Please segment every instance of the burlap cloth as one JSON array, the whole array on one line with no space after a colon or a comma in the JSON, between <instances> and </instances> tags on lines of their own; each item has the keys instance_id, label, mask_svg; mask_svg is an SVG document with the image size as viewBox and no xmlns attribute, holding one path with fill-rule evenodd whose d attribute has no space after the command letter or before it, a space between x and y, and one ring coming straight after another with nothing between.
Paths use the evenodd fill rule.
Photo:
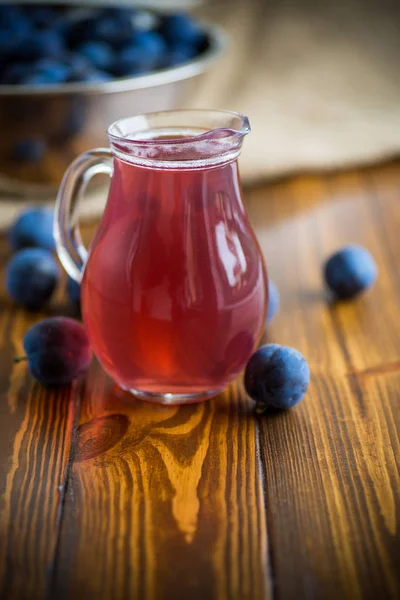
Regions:
<instances>
[{"instance_id":1,"label":"burlap cloth","mask_svg":"<svg viewBox=\"0 0 400 600\"><path fill-rule=\"evenodd\" d=\"M374 162L393 156L400 151L400 5L394 0L349 0L331 3L312 0L259 0L210 0L206 5L197 10L200 16L221 23L231 35L230 48L214 69L208 74L200 91L187 105L195 107L228 108L249 114L253 130L245 141L241 161L242 181L249 183L306 169L327 169ZM5 226L22 205L6 198L0 202L0 223ZM84 215L94 215L102 209L104 191L88 198L84 205Z\"/></svg>"}]
</instances>

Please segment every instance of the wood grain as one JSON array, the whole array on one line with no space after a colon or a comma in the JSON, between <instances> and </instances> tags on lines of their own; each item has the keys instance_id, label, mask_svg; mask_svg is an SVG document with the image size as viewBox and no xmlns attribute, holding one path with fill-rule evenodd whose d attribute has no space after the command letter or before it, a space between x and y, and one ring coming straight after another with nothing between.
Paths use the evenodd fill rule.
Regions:
<instances>
[{"instance_id":1,"label":"wood grain","mask_svg":"<svg viewBox=\"0 0 400 600\"><path fill-rule=\"evenodd\" d=\"M71 598L83 589L89 598L205 598L270 598L264 501L255 442L255 423L250 406L236 385L214 402L176 408L141 404L114 387L95 364L87 381L78 435L78 450L71 474L61 536L59 563L54 592L59 598ZM96 551L88 552L88 540Z\"/></svg>"},{"instance_id":2,"label":"wood grain","mask_svg":"<svg viewBox=\"0 0 400 600\"><path fill-rule=\"evenodd\" d=\"M168 599L263 600L398 599L400 595L398 568L400 496L399 460L400 354L400 162L367 170L320 176L302 176L247 190L246 199L270 272L281 292L281 311L267 331L265 339L298 348L309 360L313 379L306 400L292 411L256 417L239 381L213 402L179 408L154 406L137 402L113 385L95 361L83 380L56 393L34 385L23 363L13 365L13 355L20 352L24 329L44 315L32 315L13 307L2 292L0 322L0 392L2 396L0 430L0 599L160 600ZM332 250L348 241L363 244L376 256L380 274L374 289L353 303L333 304L321 282L321 263ZM64 311L61 291L49 310L52 314ZM9 256L3 239L0 244L2 265ZM89 238L95 227L89 225L84 232Z\"/></svg>"},{"instance_id":3,"label":"wood grain","mask_svg":"<svg viewBox=\"0 0 400 600\"><path fill-rule=\"evenodd\" d=\"M400 308L397 277L384 238L386 234L376 210L376 195L383 204L378 210L397 223L400 205L396 197L373 192L368 178L354 172L321 180L303 178L284 183L271 193L271 217L264 229L258 228L260 240L283 298L282 309L269 334L273 339L299 348L311 362L312 382L307 399L295 411L260 420L265 472L272 571L276 582L276 598L399 598L398 559L400 552L398 525L400 506L399 483L400 331ZM333 249L351 241L369 247L378 262L379 279L373 291L354 302L341 304L329 303L321 285L319 265ZM262 207L256 202L252 207L257 223L262 219ZM283 197L288 218L283 219L278 203ZM284 257L276 261L276 248L282 248Z\"/></svg>"},{"instance_id":4,"label":"wood grain","mask_svg":"<svg viewBox=\"0 0 400 600\"><path fill-rule=\"evenodd\" d=\"M73 422L77 415L76 406L77 383L58 392L47 390L32 381L23 363L13 364L14 356L23 354L22 339L27 328L43 315L34 315L15 309L2 292L1 296L0 331L0 500L0 598L15 598L19 600L44 598L48 591L50 582L49 577L54 561L62 505L68 473L68 460ZM9 254L5 243L2 239L0 249L3 267Z\"/></svg>"}]
</instances>

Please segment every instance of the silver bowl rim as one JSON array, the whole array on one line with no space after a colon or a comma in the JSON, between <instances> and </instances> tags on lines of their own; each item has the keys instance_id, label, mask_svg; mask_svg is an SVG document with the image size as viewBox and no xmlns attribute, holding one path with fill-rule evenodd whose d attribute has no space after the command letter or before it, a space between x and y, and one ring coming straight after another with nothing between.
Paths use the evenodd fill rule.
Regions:
<instances>
[{"instance_id":1,"label":"silver bowl rim","mask_svg":"<svg viewBox=\"0 0 400 600\"><path fill-rule=\"evenodd\" d=\"M193 77L204 72L209 64L219 57L228 44L228 34L218 25L202 22L203 28L209 39L210 45L200 56L180 66L161 70L145 75L115 79L111 81L102 83L69 83L43 86L31 85L0 85L0 97L21 96L32 96L77 95L110 94L127 91L133 91L175 82Z\"/></svg>"}]
</instances>

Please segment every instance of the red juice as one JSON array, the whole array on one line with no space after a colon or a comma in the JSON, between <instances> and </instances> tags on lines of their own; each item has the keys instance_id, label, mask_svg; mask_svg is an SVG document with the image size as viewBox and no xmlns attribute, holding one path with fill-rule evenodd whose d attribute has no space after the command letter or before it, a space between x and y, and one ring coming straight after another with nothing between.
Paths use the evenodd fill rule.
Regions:
<instances>
[{"instance_id":1,"label":"red juice","mask_svg":"<svg viewBox=\"0 0 400 600\"><path fill-rule=\"evenodd\" d=\"M261 254L242 203L236 160L221 165L192 168L149 168L114 158L114 169L107 206L97 233L91 245L82 283L82 306L83 316L94 351L105 370L124 388L150 395L193 395L193 401L225 387L244 367L260 339L265 321L267 298L266 274Z\"/></svg>"}]
</instances>

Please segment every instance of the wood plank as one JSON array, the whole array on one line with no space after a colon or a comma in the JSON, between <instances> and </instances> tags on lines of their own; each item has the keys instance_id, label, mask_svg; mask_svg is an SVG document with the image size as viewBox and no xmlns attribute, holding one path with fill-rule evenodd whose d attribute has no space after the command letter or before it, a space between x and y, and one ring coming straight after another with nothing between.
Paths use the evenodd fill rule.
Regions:
<instances>
[{"instance_id":1,"label":"wood plank","mask_svg":"<svg viewBox=\"0 0 400 600\"><path fill-rule=\"evenodd\" d=\"M27 313L12 306L2 287L0 299L1 306L0 321L0 551L0 597L5 600L28 600L43 599L48 592L56 549L58 528L68 470L68 459L73 425L77 409L77 397L68 386L60 392L48 390L35 383L27 372L26 363L13 364L14 356L23 354L22 339L27 328L45 315ZM0 250L3 266L9 255L3 239ZM0 272L1 282L5 278Z\"/></svg>"},{"instance_id":2,"label":"wood plank","mask_svg":"<svg viewBox=\"0 0 400 600\"><path fill-rule=\"evenodd\" d=\"M88 378L82 408L77 451L71 474L61 535L58 569L52 593L57 598L71 598L84 591L86 599L127 599L160 600L165 598L264 599L271 598L264 501L257 456L255 423L250 405L238 386L232 386L227 393L208 403L179 407L160 407L136 401L113 385L95 363Z\"/></svg>"},{"instance_id":3,"label":"wood plank","mask_svg":"<svg viewBox=\"0 0 400 600\"><path fill-rule=\"evenodd\" d=\"M324 255L318 234L323 207L327 201L327 190L323 178L311 177L302 177L280 183L267 189L261 187L251 192L248 197L249 214L256 225L256 232L264 254L269 274L276 283L281 293L281 311L267 329L268 341L295 347L307 357L312 371L323 369L336 373L344 373L346 369L346 362L341 350L340 344L335 335L320 335L331 328L331 316L327 308L327 295L324 288L321 275L321 265Z\"/></svg>"},{"instance_id":4,"label":"wood plank","mask_svg":"<svg viewBox=\"0 0 400 600\"><path fill-rule=\"evenodd\" d=\"M293 412L263 419L261 423L268 495L267 509L272 551L271 560L277 598L356 599L397 598L399 593L398 568L399 542L396 530L399 507L399 481L396 460L398 422L391 420L399 413L394 407L385 414L381 408L400 401L400 375L392 376L390 380L372 378L364 384L362 396L363 406L358 405L350 383L347 379L315 375L305 404ZM392 448L389 443L392 438L396 445Z\"/></svg>"},{"instance_id":5,"label":"wood plank","mask_svg":"<svg viewBox=\"0 0 400 600\"><path fill-rule=\"evenodd\" d=\"M378 265L379 277L373 289L356 301L345 303L334 308L332 315L343 333L348 351L348 360L355 370L380 368L380 365L397 365L400 357L400 313L399 276L395 266L400 259L399 253L396 260L390 253L387 241L391 235L398 236L398 230L396 226L400 221L400 201L393 196L380 196L377 208L377 193L373 189L368 177L356 172L336 176L331 179L330 189L331 197L330 207L321 220L320 232L328 249L335 245L351 242L359 243L371 251ZM391 220L385 228L383 218Z\"/></svg>"},{"instance_id":6,"label":"wood plank","mask_svg":"<svg viewBox=\"0 0 400 600\"><path fill-rule=\"evenodd\" d=\"M397 282L397 298L400 303L400 236L398 232L400 231L400 177L398 164L383 165L379 170L375 169L367 173L365 178L368 185L370 193L373 199L373 204L371 212L373 213L373 219L377 221L382 232L381 239L386 248L387 259L390 263L393 277Z\"/></svg>"},{"instance_id":7,"label":"wood plank","mask_svg":"<svg viewBox=\"0 0 400 600\"><path fill-rule=\"evenodd\" d=\"M400 374L397 367L400 356L400 309L393 280L393 266L380 239L382 234L371 215L372 197L364 178L355 172L331 178L328 190L321 178L296 178L270 189L268 199L256 189L250 202L262 246L282 296L282 312L269 329L268 338L299 348L309 360L313 380L306 400L293 411L259 419L265 470L271 563L277 598L352 598L397 598L400 593L396 559L400 554L400 544L396 531L400 494L398 463L398 414L400 403ZM353 303L337 305L328 303L321 279L321 262L335 248L353 241L369 246L378 262L380 270L379 280L373 291Z\"/></svg>"},{"instance_id":8,"label":"wood plank","mask_svg":"<svg viewBox=\"0 0 400 600\"><path fill-rule=\"evenodd\" d=\"M32 383L24 364L12 365L13 354L20 352L24 330L44 314L33 315L14 309L2 291L0 322L0 393L2 397L0 429L0 595L1 599L72 598L163 600L168 597L217 600L300 599L394 599L400 597L396 560L400 553L398 526L399 502L400 308L399 163L360 173L356 171L330 177L303 176L247 191L248 206L272 275L282 294L282 310L267 331L268 340L297 347L309 360L313 378L307 399L291 412L256 418L239 382L213 402L178 408L153 406L134 401L112 384L95 362L82 383L56 394ZM381 269L376 287L354 303L329 304L321 279L321 262L334 248L352 240L370 247ZM62 312L61 292L49 312ZM2 265L9 255L4 244L0 244ZM78 430L74 436L81 397L82 401ZM94 226L84 228L89 238Z\"/></svg>"}]
</instances>

